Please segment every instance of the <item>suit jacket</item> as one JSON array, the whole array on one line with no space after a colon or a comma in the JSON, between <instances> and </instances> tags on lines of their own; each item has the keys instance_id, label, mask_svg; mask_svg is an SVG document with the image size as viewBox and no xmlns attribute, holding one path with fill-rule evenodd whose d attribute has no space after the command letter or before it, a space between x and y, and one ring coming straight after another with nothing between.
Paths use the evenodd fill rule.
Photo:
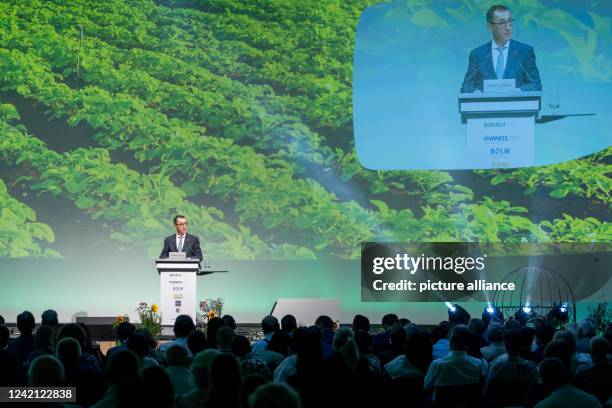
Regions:
<instances>
[{"instance_id":1,"label":"suit jacket","mask_svg":"<svg viewBox=\"0 0 612 408\"><path fill-rule=\"evenodd\" d=\"M542 86L538 69L536 65L536 59L533 47L528 45L511 39L509 43L508 54L503 79L516 79L516 87L523 91L542 91ZM494 69L491 50L491 41L471 51L469 58L469 65L462 85L461 92L466 93L474 92L476 89L483 91L483 80L494 79L498 79Z\"/></svg>"},{"instance_id":2,"label":"suit jacket","mask_svg":"<svg viewBox=\"0 0 612 408\"><path fill-rule=\"evenodd\" d=\"M185 252L188 258L197 258L202 261L203 257L198 237L190 234L186 234L184 243L183 244L182 252ZM176 234L174 234L165 238L164 242L164 246L160 255L160 258L166 258L169 256L169 252L178 252L176 241Z\"/></svg>"}]
</instances>

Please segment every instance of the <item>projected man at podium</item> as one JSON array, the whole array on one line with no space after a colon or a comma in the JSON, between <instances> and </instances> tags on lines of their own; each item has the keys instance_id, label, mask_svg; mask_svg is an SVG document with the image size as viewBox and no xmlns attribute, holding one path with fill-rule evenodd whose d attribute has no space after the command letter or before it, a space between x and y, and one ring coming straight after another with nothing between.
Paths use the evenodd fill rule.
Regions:
<instances>
[{"instance_id":1,"label":"projected man at podium","mask_svg":"<svg viewBox=\"0 0 612 408\"><path fill-rule=\"evenodd\" d=\"M196 258L202 261L203 257L198 237L187 233L187 220L185 216L181 215L174 216L173 222L177 233L172 235L164 239L164 246L160 255L160 258L168 258L170 252L181 252L185 253L187 258Z\"/></svg>"},{"instance_id":2,"label":"projected man at podium","mask_svg":"<svg viewBox=\"0 0 612 408\"><path fill-rule=\"evenodd\" d=\"M542 91L542 86L533 47L512 39L514 20L510 10L504 5L494 5L488 9L486 16L488 29L492 35L492 40L471 51L469 58L469 64L461 89L461 93L482 92L491 92L485 85L485 80L496 80L489 83L494 88L493 92L522 91Z\"/></svg>"}]
</instances>

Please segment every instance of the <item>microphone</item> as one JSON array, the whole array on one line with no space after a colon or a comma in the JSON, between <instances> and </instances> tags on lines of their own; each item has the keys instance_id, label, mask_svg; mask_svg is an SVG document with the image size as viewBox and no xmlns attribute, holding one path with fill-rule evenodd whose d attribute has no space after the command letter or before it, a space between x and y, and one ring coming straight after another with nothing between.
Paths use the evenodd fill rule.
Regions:
<instances>
[{"instance_id":1,"label":"microphone","mask_svg":"<svg viewBox=\"0 0 612 408\"><path fill-rule=\"evenodd\" d=\"M518 54L516 50L513 50L513 55L517 63L518 63L522 70L525 74L530 82L532 88L531 92L535 91L534 87L534 83L531 77L521 62L518 58Z\"/></svg>"},{"instance_id":2,"label":"microphone","mask_svg":"<svg viewBox=\"0 0 612 408\"><path fill-rule=\"evenodd\" d=\"M479 71L486 62L491 58L492 53L491 49L483 61L480 64L475 71L473 71L466 79L465 78L462 86L462 90L463 92L464 85L470 81Z\"/></svg>"}]
</instances>

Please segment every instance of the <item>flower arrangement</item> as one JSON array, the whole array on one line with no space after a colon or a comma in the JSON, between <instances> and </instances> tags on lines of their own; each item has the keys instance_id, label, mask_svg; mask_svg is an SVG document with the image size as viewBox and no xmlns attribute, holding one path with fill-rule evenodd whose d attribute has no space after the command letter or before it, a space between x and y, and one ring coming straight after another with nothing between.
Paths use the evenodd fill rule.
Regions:
<instances>
[{"instance_id":1,"label":"flower arrangement","mask_svg":"<svg viewBox=\"0 0 612 408\"><path fill-rule=\"evenodd\" d=\"M199 304L199 308L201 313L198 314L198 318L203 322L208 322L213 318L222 316L222 312L224 304L224 299L220 298L212 299L213 298L209 298L202 300Z\"/></svg>"},{"instance_id":2,"label":"flower arrangement","mask_svg":"<svg viewBox=\"0 0 612 408\"><path fill-rule=\"evenodd\" d=\"M161 324L162 320L161 314L159 312L159 308L157 304L153 304L149 307L146 302L141 302L136 310L138 314L140 321L140 327L145 328L149 330L153 336L158 336L161 334L162 326Z\"/></svg>"},{"instance_id":3,"label":"flower arrangement","mask_svg":"<svg viewBox=\"0 0 612 408\"><path fill-rule=\"evenodd\" d=\"M116 330L118 326L122 323L127 322L129 322L129 316L126 314L122 315L118 315L115 319L112 325L113 330Z\"/></svg>"}]
</instances>

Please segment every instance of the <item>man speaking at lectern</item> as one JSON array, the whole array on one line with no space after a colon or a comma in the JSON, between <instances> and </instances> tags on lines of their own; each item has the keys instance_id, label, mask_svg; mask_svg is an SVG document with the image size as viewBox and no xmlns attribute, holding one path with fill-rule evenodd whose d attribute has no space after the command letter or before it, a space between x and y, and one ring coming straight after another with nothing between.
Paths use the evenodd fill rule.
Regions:
<instances>
[{"instance_id":1,"label":"man speaking at lectern","mask_svg":"<svg viewBox=\"0 0 612 408\"><path fill-rule=\"evenodd\" d=\"M488 29L493 36L491 41L471 51L469 58L469 64L461 89L461 93L479 92L483 91L483 81L493 79L515 79L516 91L542 91L542 86L533 48L529 45L512 40L513 26L514 21L510 11L506 6L500 5L491 6L486 14Z\"/></svg>"},{"instance_id":2,"label":"man speaking at lectern","mask_svg":"<svg viewBox=\"0 0 612 408\"><path fill-rule=\"evenodd\" d=\"M202 260L203 258L198 237L187 233L187 220L185 216L181 215L176 215L173 220L176 229L176 233L166 238L165 237L164 246L160 255L160 258L168 258L170 252L184 252L187 258L195 258Z\"/></svg>"}]
</instances>

